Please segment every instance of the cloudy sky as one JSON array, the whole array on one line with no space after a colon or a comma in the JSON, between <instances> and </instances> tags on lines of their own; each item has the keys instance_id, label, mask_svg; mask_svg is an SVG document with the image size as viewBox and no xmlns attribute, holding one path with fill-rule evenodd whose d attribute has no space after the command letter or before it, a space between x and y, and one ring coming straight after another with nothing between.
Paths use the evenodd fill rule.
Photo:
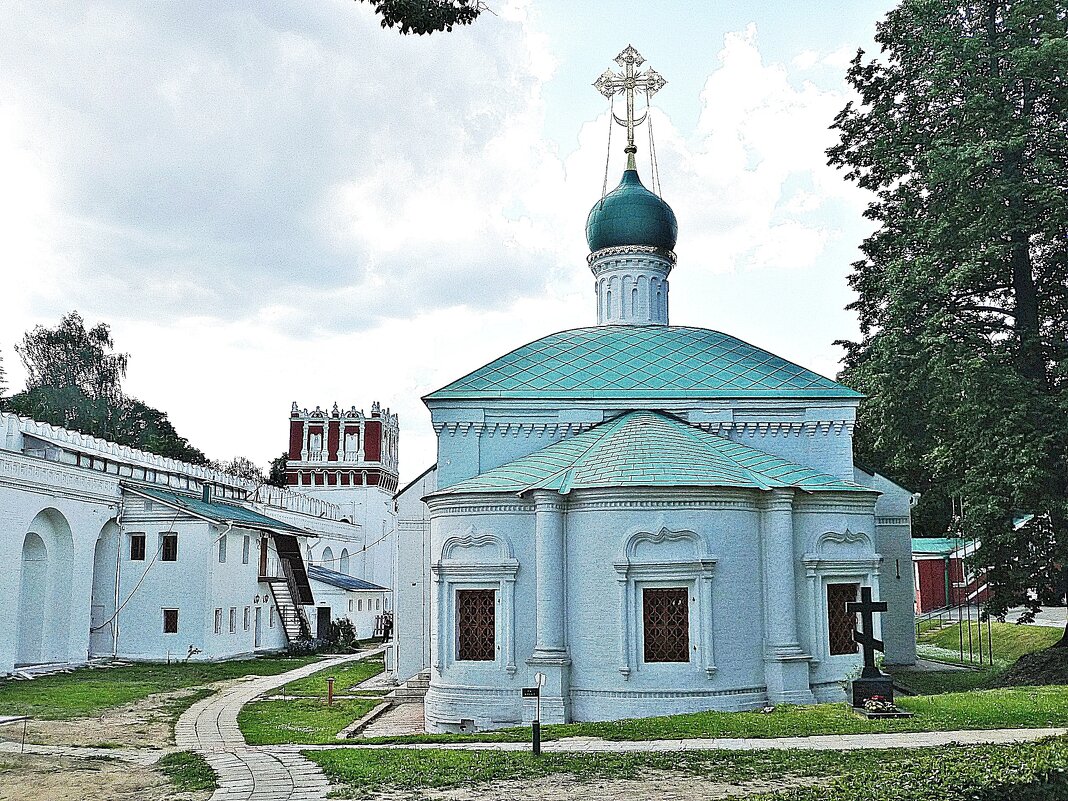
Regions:
<instances>
[{"instance_id":1,"label":"cloudy sky","mask_svg":"<svg viewBox=\"0 0 1068 801\"><path fill-rule=\"evenodd\" d=\"M285 447L288 406L384 404L401 413L401 479L411 478L434 460L434 439L421 396L530 339L596 321L592 280L585 263L584 221L605 180L614 187L623 166L621 129L607 154L608 104L590 85L626 44L632 43L669 82L654 100L652 117L662 189L679 219L678 266L672 275L671 322L723 330L827 375L836 373L841 352L832 342L856 334L845 277L868 228L861 216L867 198L824 164L833 116L850 98L843 72L858 46L871 51L875 23L893 5L887 0L754 0L743 4L708 0L488 0L492 13L453 33L407 38L381 28L368 6L349 0L289 0L277 3L0 0L0 350L12 390L20 389L24 375L13 346L33 324L52 325L71 308L112 326L117 347L131 354L127 391L168 412L179 431L215 459L244 455L264 465ZM639 130L639 170L649 173L647 131Z\"/></svg>"}]
</instances>

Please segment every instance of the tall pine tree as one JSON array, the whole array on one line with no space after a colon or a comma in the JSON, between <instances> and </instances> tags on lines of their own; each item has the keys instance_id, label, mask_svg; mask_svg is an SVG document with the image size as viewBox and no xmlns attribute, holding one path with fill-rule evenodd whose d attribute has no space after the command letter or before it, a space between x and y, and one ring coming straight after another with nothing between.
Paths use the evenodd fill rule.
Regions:
<instances>
[{"instance_id":1,"label":"tall pine tree","mask_svg":"<svg viewBox=\"0 0 1068 801\"><path fill-rule=\"evenodd\" d=\"M925 493L916 518L920 529L932 534L952 530L981 538L976 558L993 594L986 608L996 616L1019 604L1032 609L1063 590L1068 561L1068 215L1068 7L1053 0L904 0L877 28L881 56L869 61L859 52L847 75L860 97L835 118L841 142L827 152L831 163L845 169L846 177L876 194L866 213L879 227L865 242L851 278L863 338L848 344L843 381L869 394L858 421L857 455ZM1014 516L1035 515L1028 526L1014 527Z\"/></svg>"}]
</instances>

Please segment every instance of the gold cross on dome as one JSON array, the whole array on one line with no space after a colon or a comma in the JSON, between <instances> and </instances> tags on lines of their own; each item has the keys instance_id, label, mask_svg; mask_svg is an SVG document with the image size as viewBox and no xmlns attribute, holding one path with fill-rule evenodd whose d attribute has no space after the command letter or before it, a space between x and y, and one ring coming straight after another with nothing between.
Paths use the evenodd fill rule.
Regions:
<instances>
[{"instance_id":1,"label":"gold cross on dome","mask_svg":"<svg viewBox=\"0 0 1068 801\"><path fill-rule=\"evenodd\" d=\"M645 93L646 97L650 98L666 84L666 80L651 67L644 72L638 72L638 68L646 61L634 47L629 45L616 57L615 62L624 69L620 74L607 70L592 84L602 95L609 99L618 94L624 94L626 98L626 118L622 119L613 113L616 122L627 129L627 145L626 152L631 156L636 150L634 143L634 127L644 122L648 114L648 107L639 120L635 119L634 98L636 91Z\"/></svg>"}]
</instances>

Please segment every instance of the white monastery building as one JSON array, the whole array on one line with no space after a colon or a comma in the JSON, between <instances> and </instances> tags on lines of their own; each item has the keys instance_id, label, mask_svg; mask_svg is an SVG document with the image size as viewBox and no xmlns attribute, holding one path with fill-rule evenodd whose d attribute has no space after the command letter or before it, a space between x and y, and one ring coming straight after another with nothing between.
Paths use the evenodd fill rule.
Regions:
<instances>
[{"instance_id":1,"label":"white monastery building","mask_svg":"<svg viewBox=\"0 0 1068 801\"><path fill-rule=\"evenodd\" d=\"M324 635L332 619L350 616L362 637L370 636L376 623L362 610L389 606L389 590L361 580L362 563L354 556L366 552L365 529L340 505L290 489L265 486L219 471L177 461L9 414L0 413L0 560L11 567L0 582L0 603L13 612L0 618L0 675L42 664L78 665L99 657L157 661L227 659L286 648L291 641ZM328 575L308 576L307 553L338 553L340 561ZM336 584L347 577L360 581L361 592L348 592L342 603L332 603Z\"/></svg>"},{"instance_id":2,"label":"white monastery building","mask_svg":"<svg viewBox=\"0 0 1068 801\"><path fill-rule=\"evenodd\" d=\"M430 678L425 710L428 731L487 729L530 721L534 707L519 692L544 673L541 707L544 722L595 720L844 699L843 682L860 663L847 604L866 586L890 607L880 623L888 664L914 662L910 492L854 466L851 443L859 393L722 332L669 325L669 277L676 265L677 223L670 206L642 184L635 165L633 93L652 95L664 83L629 46L617 59L623 75L604 74L595 86L627 97L627 163L620 185L593 205L586 227L598 325L554 333L513 351L424 397L438 440L437 464L398 494L397 637L389 662L399 681L426 670Z\"/></svg>"}]
</instances>

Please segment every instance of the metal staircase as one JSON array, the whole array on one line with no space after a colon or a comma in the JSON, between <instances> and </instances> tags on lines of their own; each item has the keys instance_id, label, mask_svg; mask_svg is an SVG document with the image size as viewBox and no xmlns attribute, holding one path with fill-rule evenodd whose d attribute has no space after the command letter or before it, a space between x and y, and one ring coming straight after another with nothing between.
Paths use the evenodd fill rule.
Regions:
<instances>
[{"instance_id":1,"label":"metal staircase","mask_svg":"<svg viewBox=\"0 0 1068 801\"><path fill-rule=\"evenodd\" d=\"M314 603L310 585L298 542L294 536L271 532L282 573L281 577L269 576L260 576L260 580L268 583L288 642L311 639L311 629L304 607Z\"/></svg>"},{"instance_id":2,"label":"metal staircase","mask_svg":"<svg viewBox=\"0 0 1068 801\"><path fill-rule=\"evenodd\" d=\"M280 577L268 577L264 579L269 585L287 641L291 643L300 640L310 638L310 627L303 607L298 604L294 603L292 591L286 578Z\"/></svg>"}]
</instances>

